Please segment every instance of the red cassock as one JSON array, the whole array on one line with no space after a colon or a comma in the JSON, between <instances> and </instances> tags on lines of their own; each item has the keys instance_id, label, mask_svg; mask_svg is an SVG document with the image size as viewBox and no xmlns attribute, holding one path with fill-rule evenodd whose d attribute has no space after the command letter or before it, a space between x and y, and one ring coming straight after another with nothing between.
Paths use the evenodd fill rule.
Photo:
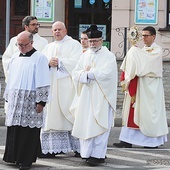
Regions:
<instances>
[{"instance_id":1,"label":"red cassock","mask_svg":"<svg viewBox=\"0 0 170 170\"><path fill-rule=\"evenodd\" d=\"M137 126L134 122L134 108L132 107L135 101L132 101L130 105L129 115L128 120L127 127L135 128L139 128L139 126ZM136 96L137 86L138 77L136 75L135 78L130 81L128 88L129 94L131 97L135 97ZM126 73L122 72L120 77L120 81L124 81L125 79L125 74Z\"/></svg>"}]
</instances>

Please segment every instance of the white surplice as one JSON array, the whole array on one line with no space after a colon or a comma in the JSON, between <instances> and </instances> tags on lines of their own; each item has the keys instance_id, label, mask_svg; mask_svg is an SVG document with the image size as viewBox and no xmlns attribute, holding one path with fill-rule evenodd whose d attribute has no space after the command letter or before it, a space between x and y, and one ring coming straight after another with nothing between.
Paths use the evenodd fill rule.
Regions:
<instances>
[{"instance_id":1,"label":"white surplice","mask_svg":"<svg viewBox=\"0 0 170 170\"><path fill-rule=\"evenodd\" d=\"M19 52L15 53L11 59L9 70L9 76L6 87L4 95L6 101L8 101L8 111L6 115L6 125L9 126L16 126L16 125L25 127L29 126L31 128L38 127L38 128L42 127L43 121L43 113L37 113L36 108L36 103L41 102L48 102L48 97L50 85L48 61L46 57L37 51L30 56L19 56Z\"/></svg>"},{"instance_id":2,"label":"white surplice","mask_svg":"<svg viewBox=\"0 0 170 170\"><path fill-rule=\"evenodd\" d=\"M2 59L3 67L6 80L8 75L7 74L8 66L12 56L14 53L19 51L18 47L16 46L17 40L17 36L16 36L12 38L11 38L10 42L3 55L2 54ZM39 34L34 34L33 37L33 46L36 50L41 52L48 43L48 41L44 38L38 35Z\"/></svg>"},{"instance_id":3,"label":"white surplice","mask_svg":"<svg viewBox=\"0 0 170 170\"><path fill-rule=\"evenodd\" d=\"M8 46L2 56L2 61L3 67L5 78L5 82L7 82L8 74L7 72L9 64L13 54L14 54L14 53L19 51L18 47L16 46L17 40L17 36L16 36L12 38L11 38L10 42ZM33 35L33 47L37 50L41 52L48 43L48 41L44 38L40 36L39 35L38 33ZM5 108L5 113L7 113L8 107L7 103L5 101L4 110Z\"/></svg>"}]
</instances>

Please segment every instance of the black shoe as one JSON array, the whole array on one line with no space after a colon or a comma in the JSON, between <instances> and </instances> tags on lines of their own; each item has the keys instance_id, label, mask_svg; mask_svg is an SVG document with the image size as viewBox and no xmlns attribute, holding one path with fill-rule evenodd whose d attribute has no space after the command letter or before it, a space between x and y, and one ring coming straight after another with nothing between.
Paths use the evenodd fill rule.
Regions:
<instances>
[{"instance_id":1,"label":"black shoe","mask_svg":"<svg viewBox=\"0 0 170 170\"><path fill-rule=\"evenodd\" d=\"M17 162L16 161L16 166L20 167L22 164Z\"/></svg>"},{"instance_id":2,"label":"black shoe","mask_svg":"<svg viewBox=\"0 0 170 170\"><path fill-rule=\"evenodd\" d=\"M105 163L105 158L100 158L100 162L99 160L100 163Z\"/></svg>"},{"instance_id":3,"label":"black shoe","mask_svg":"<svg viewBox=\"0 0 170 170\"><path fill-rule=\"evenodd\" d=\"M37 157L40 158L54 158L55 156L55 154L54 153L50 154L51 153L43 154L43 153Z\"/></svg>"},{"instance_id":4,"label":"black shoe","mask_svg":"<svg viewBox=\"0 0 170 170\"><path fill-rule=\"evenodd\" d=\"M20 165L19 170L30 170L31 169L31 165L22 165L24 164Z\"/></svg>"},{"instance_id":5,"label":"black shoe","mask_svg":"<svg viewBox=\"0 0 170 170\"><path fill-rule=\"evenodd\" d=\"M100 163L104 163L105 161L105 159L103 158L99 158L91 157L87 159L86 162L91 166L96 166L100 164Z\"/></svg>"},{"instance_id":6,"label":"black shoe","mask_svg":"<svg viewBox=\"0 0 170 170\"><path fill-rule=\"evenodd\" d=\"M144 146L144 148L149 149L154 149L158 148L158 146L154 147L150 147Z\"/></svg>"},{"instance_id":7,"label":"black shoe","mask_svg":"<svg viewBox=\"0 0 170 170\"><path fill-rule=\"evenodd\" d=\"M80 157L84 160L88 160L90 158Z\"/></svg>"},{"instance_id":8,"label":"black shoe","mask_svg":"<svg viewBox=\"0 0 170 170\"><path fill-rule=\"evenodd\" d=\"M132 144L121 141L119 142L121 143L113 143L114 146L120 148L132 148Z\"/></svg>"},{"instance_id":9,"label":"black shoe","mask_svg":"<svg viewBox=\"0 0 170 170\"><path fill-rule=\"evenodd\" d=\"M74 153L75 153L74 157L82 158L81 157L80 152L79 154L76 150Z\"/></svg>"},{"instance_id":10,"label":"black shoe","mask_svg":"<svg viewBox=\"0 0 170 170\"><path fill-rule=\"evenodd\" d=\"M100 162L103 163L105 163L105 159L107 159L107 156L104 157L106 158L100 158ZM82 157L82 159L86 159L84 160L90 159L88 158Z\"/></svg>"}]
</instances>

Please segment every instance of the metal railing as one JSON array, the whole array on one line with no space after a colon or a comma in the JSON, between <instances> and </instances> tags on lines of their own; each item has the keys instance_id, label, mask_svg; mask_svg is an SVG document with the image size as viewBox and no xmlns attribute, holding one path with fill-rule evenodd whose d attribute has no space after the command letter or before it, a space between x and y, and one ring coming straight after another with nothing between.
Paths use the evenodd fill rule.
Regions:
<instances>
[{"instance_id":1,"label":"metal railing","mask_svg":"<svg viewBox=\"0 0 170 170\"><path fill-rule=\"evenodd\" d=\"M129 28L125 27L123 28L116 28L115 31L116 31L118 36L123 37L121 38L120 39L120 43L119 41L118 46L120 50L115 52L116 57L119 58L124 58L126 56L127 50L129 46L127 45L129 45L128 42L128 32ZM158 35L162 37L163 36L167 38L168 40L169 38L169 47L166 47L162 46L163 52L163 57L164 59L168 58L169 61L170 59L170 36L169 36L164 33L162 33L158 32L157 35L158 37ZM164 45L167 46L167 45L168 44Z\"/></svg>"}]
</instances>

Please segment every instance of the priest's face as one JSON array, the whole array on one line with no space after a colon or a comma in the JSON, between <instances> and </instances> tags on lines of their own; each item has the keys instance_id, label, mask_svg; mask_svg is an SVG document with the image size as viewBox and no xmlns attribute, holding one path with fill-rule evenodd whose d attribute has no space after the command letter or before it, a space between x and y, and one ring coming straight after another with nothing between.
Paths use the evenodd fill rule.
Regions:
<instances>
[{"instance_id":1,"label":"priest's face","mask_svg":"<svg viewBox=\"0 0 170 170\"><path fill-rule=\"evenodd\" d=\"M36 19L35 19L31 21L30 22L28 26L25 25L25 30L33 34L34 34L38 33L38 29L40 25Z\"/></svg>"},{"instance_id":2,"label":"priest's face","mask_svg":"<svg viewBox=\"0 0 170 170\"><path fill-rule=\"evenodd\" d=\"M94 51L94 52L101 48L103 42L102 38L91 38L93 39L88 39L90 50Z\"/></svg>"},{"instance_id":3,"label":"priest's face","mask_svg":"<svg viewBox=\"0 0 170 170\"><path fill-rule=\"evenodd\" d=\"M150 31L142 31L142 39L144 44L149 47L150 46L153 44L156 36L151 34Z\"/></svg>"},{"instance_id":4,"label":"priest's face","mask_svg":"<svg viewBox=\"0 0 170 170\"><path fill-rule=\"evenodd\" d=\"M23 54L25 54L33 49L33 45L32 47L33 42L34 41L30 40L29 35L31 33L27 34L28 32L27 33L26 31L22 33L17 36L17 43L16 44L19 49L19 51Z\"/></svg>"},{"instance_id":5,"label":"priest's face","mask_svg":"<svg viewBox=\"0 0 170 170\"><path fill-rule=\"evenodd\" d=\"M55 22L52 27L52 33L56 41L60 41L66 36L67 32L67 31L64 24L61 22Z\"/></svg>"},{"instance_id":6,"label":"priest's face","mask_svg":"<svg viewBox=\"0 0 170 170\"><path fill-rule=\"evenodd\" d=\"M89 44L87 34L83 33L81 33L81 36L80 41L83 48L88 48L89 46Z\"/></svg>"}]
</instances>

